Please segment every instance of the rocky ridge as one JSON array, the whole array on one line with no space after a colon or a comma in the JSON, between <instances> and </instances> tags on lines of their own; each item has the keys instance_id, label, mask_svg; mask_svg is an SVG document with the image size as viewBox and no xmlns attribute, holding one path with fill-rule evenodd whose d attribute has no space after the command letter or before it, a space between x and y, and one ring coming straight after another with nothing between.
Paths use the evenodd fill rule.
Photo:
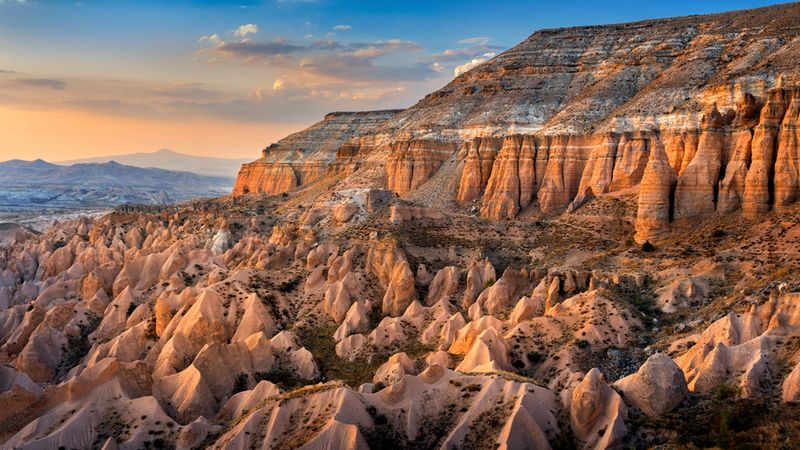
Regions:
<instances>
[{"instance_id":1,"label":"rocky ridge","mask_svg":"<svg viewBox=\"0 0 800 450\"><path fill-rule=\"evenodd\" d=\"M397 114L400 110L387 110L383 111L353 112L336 112L327 114L323 120L302 131L293 134L264 148L261 159L242 165L232 194L263 193L270 195L278 194L312 182L323 176L335 160L338 152L347 153L347 148L341 148L350 140L372 132L383 122Z\"/></svg>"},{"instance_id":2,"label":"rocky ridge","mask_svg":"<svg viewBox=\"0 0 800 450\"><path fill-rule=\"evenodd\" d=\"M710 215L743 211L750 216L793 203L797 195L797 91L800 79L793 61L800 53L793 19L800 18L800 7L793 3L752 10L614 25L582 27L539 31L522 43L462 75L407 110L402 111L341 148L340 161L359 161L386 166L386 181L375 181L403 197L412 194L440 170L460 179L458 191L449 193L454 207L474 205L484 218L511 219L524 211L548 215L574 211L597 196L634 189L639 193L636 241L663 241L672 230ZM289 175L276 193L295 187ZM369 159L369 152L382 156Z\"/></svg>"}]
</instances>

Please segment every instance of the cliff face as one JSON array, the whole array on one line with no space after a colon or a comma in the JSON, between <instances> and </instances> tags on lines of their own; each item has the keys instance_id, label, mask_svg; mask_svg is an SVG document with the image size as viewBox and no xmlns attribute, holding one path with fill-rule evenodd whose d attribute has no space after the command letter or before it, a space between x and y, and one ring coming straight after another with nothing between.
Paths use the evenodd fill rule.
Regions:
<instances>
[{"instance_id":1,"label":"cliff face","mask_svg":"<svg viewBox=\"0 0 800 450\"><path fill-rule=\"evenodd\" d=\"M399 109L361 112L338 112L327 114L323 120L302 131L292 134L263 150L262 158L241 166L233 192L234 196L250 193L264 193L271 195L282 193L321 178L336 159L337 153L345 143L372 132L381 124L398 113Z\"/></svg>"},{"instance_id":2,"label":"cliff face","mask_svg":"<svg viewBox=\"0 0 800 450\"><path fill-rule=\"evenodd\" d=\"M761 98L782 79L784 84L797 81L798 72L794 61L800 52L795 25L800 15L800 4L787 4L752 10L710 15L654 20L624 24L578 27L538 31L518 45L456 78L445 87L429 95L382 126L380 131L456 141L489 136L503 137L512 134L580 135L610 132L698 128L701 114L709 104L718 103L719 108L733 108L746 91Z\"/></svg>"},{"instance_id":3,"label":"cliff face","mask_svg":"<svg viewBox=\"0 0 800 450\"><path fill-rule=\"evenodd\" d=\"M659 239L668 233L671 222L742 210L750 216L793 203L797 196L797 88L800 78L795 62L800 53L800 44L793 24L800 20L800 4L790 4L747 11L604 26L582 27L537 32L521 44L461 76L386 123L377 133L454 143L463 166L456 202L478 202L482 216L494 219L512 218L527 206L547 214L572 211L599 194L639 187L638 240ZM394 175L408 171L394 163L388 173L390 187L402 195L408 191L394 188ZM412 155L401 160L410 167L420 163Z\"/></svg>"},{"instance_id":4,"label":"cliff face","mask_svg":"<svg viewBox=\"0 0 800 450\"><path fill-rule=\"evenodd\" d=\"M511 219L525 209L551 214L573 211L598 195L635 188L640 191L636 239L657 240L669 234L672 223L739 211L752 216L795 202L798 188L797 123L800 45L795 24L800 22L800 4L788 4L746 11L602 26L579 27L539 31L508 51L462 75L407 110L334 117L281 141L267 157L243 167L234 194L253 192L279 193L313 181L329 170L338 146L339 158L376 154L386 169L385 185L399 195L406 196L427 182L449 158L463 166L453 204L474 204L484 218ZM336 134L343 130L348 132L325 140L305 137ZM358 147L366 139L370 145Z\"/></svg>"}]
</instances>

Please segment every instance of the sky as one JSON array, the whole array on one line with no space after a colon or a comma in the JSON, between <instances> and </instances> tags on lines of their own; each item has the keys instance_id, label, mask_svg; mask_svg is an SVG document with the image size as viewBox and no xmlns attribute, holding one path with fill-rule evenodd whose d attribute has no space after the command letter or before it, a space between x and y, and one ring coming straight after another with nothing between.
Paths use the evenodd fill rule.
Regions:
<instances>
[{"instance_id":1,"label":"sky","mask_svg":"<svg viewBox=\"0 0 800 450\"><path fill-rule=\"evenodd\" d=\"M56 161L95 156L154 151L164 148L191 154L224 157L258 157L260 148L321 119L328 111L406 108L468 69L492 57L542 28L611 23L757 7L777 3L773 1L740 0L604 1L430 1L249 0L97 1L0 0L0 160L41 158Z\"/></svg>"}]
</instances>

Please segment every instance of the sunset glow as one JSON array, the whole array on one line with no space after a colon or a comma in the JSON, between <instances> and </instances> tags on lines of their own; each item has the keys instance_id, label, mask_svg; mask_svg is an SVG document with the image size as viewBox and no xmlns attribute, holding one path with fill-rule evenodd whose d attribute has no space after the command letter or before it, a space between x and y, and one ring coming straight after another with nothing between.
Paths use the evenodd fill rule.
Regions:
<instances>
[{"instance_id":1,"label":"sunset glow","mask_svg":"<svg viewBox=\"0 0 800 450\"><path fill-rule=\"evenodd\" d=\"M548 2L505 2L503 7L487 8L484 2L350 2L313 0L140 2L94 1L0 0L0 159L17 158L59 160L93 155L148 151L167 147L184 153L238 157L257 156L259 148L321 119L327 111L407 108L457 75L505 50L537 28L631 20L647 17L706 12L767 2L674 2L662 5L644 5L622 0L587 16L586 1L554 6Z\"/></svg>"}]
</instances>

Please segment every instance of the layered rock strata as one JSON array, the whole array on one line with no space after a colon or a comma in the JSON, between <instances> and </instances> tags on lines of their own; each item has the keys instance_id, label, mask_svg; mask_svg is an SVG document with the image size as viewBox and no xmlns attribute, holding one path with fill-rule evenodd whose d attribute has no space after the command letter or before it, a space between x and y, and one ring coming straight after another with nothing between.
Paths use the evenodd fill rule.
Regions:
<instances>
[{"instance_id":1,"label":"layered rock strata","mask_svg":"<svg viewBox=\"0 0 800 450\"><path fill-rule=\"evenodd\" d=\"M372 132L380 124L397 114L400 110L382 110L361 112L336 112L327 114L323 120L304 130L286 137L264 149L261 158L250 163L242 165L233 192L234 196L252 193L279 194L314 181L324 176L336 160L337 154L347 142ZM338 156L355 156L348 153L353 148L343 148L344 153Z\"/></svg>"},{"instance_id":2,"label":"layered rock strata","mask_svg":"<svg viewBox=\"0 0 800 450\"><path fill-rule=\"evenodd\" d=\"M494 219L511 219L530 204L546 215L574 210L598 195L638 187L637 241L659 240L669 232L672 223L742 210L751 217L793 203L798 198L799 152L800 88L779 88L770 91L762 101L747 93L735 107L722 112L713 104L700 117L700 129L685 131L675 130L552 136L544 135L514 135L501 139L476 139L463 145L460 152L452 152L464 160L456 201L466 203L480 199L482 217ZM449 155L442 147L427 142L428 151L405 151L388 163L389 187L402 196L423 184Z\"/></svg>"}]
</instances>

